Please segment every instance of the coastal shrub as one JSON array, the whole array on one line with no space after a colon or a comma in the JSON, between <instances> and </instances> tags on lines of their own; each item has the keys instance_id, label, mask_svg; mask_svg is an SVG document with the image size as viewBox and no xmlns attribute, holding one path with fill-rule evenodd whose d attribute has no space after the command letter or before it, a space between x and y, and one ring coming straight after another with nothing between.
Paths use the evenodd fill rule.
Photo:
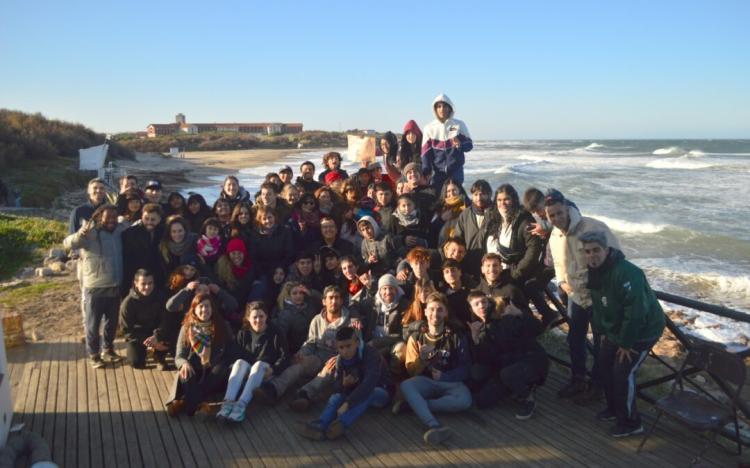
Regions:
<instances>
[{"instance_id":1,"label":"coastal shrub","mask_svg":"<svg viewBox=\"0 0 750 468\"><path fill-rule=\"evenodd\" d=\"M40 113L32 114L4 109L0 109L0 168L13 167L25 161L42 161L57 157L78 158L78 149L102 144L105 140L105 135L94 131L79 124L70 123L46 118ZM108 157L116 159L134 159L133 152L117 142L111 142Z\"/></svg>"},{"instance_id":2,"label":"coastal shrub","mask_svg":"<svg viewBox=\"0 0 750 468\"><path fill-rule=\"evenodd\" d=\"M28 217L0 214L0 279L5 279L10 276L23 266L42 257L46 249L61 243L67 233L66 226L63 222L37 217Z\"/></svg>"}]
</instances>

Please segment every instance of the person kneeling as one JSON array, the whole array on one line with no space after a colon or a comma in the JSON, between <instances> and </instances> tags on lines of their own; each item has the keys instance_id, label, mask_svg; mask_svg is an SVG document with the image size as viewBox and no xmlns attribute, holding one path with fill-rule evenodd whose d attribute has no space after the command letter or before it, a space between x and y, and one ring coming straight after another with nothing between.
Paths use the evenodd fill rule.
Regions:
<instances>
[{"instance_id":1,"label":"person kneeling","mask_svg":"<svg viewBox=\"0 0 750 468\"><path fill-rule=\"evenodd\" d=\"M237 334L236 339L238 358L234 363L231 370L225 395L221 408L217 414L217 418L238 423L244 421L246 414L246 409L252 398L254 390L274 375L278 375L288 365L288 353L286 339L276 326L268 322L268 315L263 307L263 302L255 301L248 304L243 319L243 325Z\"/></svg>"},{"instance_id":2,"label":"person kneeling","mask_svg":"<svg viewBox=\"0 0 750 468\"><path fill-rule=\"evenodd\" d=\"M201 405L213 392L220 390L227 380L228 364L233 353L233 343L231 339L231 330L213 304L211 297L207 294L198 293L194 298L179 333L175 361L178 371L171 392L171 398L166 403L167 411L170 416L175 416L183 411L191 417Z\"/></svg>"},{"instance_id":3,"label":"person kneeling","mask_svg":"<svg viewBox=\"0 0 750 468\"><path fill-rule=\"evenodd\" d=\"M523 420L531 418L536 407L534 396L535 387L544 383L549 367L549 360L544 350L536 338L543 330L543 324L531 315L522 312L510 302L500 299L495 305L482 291L472 291L467 298L476 321L468 323L472 341L471 347L473 360L472 375L473 380L478 381L479 388L475 395L475 401L478 408L485 408L493 405L509 394L518 404L516 418Z\"/></svg>"},{"instance_id":4,"label":"person kneeling","mask_svg":"<svg viewBox=\"0 0 750 468\"><path fill-rule=\"evenodd\" d=\"M315 440L334 439L339 437L371 406L381 408L387 405L390 399L389 386L389 373L384 359L374 347L363 342L353 327L341 327L336 334L336 345L339 353L335 361L334 380L334 392L329 399L326 406L318 419L306 425L302 435Z\"/></svg>"},{"instance_id":5,"label":"person kneeling","mask_svg":"<svg viewBox=\"0 0 750 468\"><path fill-rule=\"evenodd\" d=\"M463 382L469 376L470 360L466 336L445 323L448 316L447 299L442 293L433 293L427 296L425 314L428 328L426 332L419 332L409 337L406 347L406 369L412 377L402 382L400 388L407 403L420 419L428 428L423 437L428 444L440 444L451 436L451 429L441 425L431 411L457 412L469 409L472 401L470 391ZM398 414L403 408L404 401L398 401L394 404L393 412Z\"/></svg>"}]
</instances>

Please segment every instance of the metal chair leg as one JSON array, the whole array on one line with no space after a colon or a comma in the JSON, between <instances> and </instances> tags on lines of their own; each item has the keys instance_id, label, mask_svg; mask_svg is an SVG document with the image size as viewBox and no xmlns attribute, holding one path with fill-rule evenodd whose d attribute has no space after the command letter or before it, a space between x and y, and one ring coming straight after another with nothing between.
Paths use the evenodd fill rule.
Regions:
<instances>
[{"instance_id":1,"label":"metal chair leg","mask_svg":"<svg viewBox=\"0 0 750 468\"><path fill-rule=\"evenodd\" d=\"M663 413L664 412L660 410L653 424L646 434L644 436L642 440L637 449L637 453L640 453L647 440L652 434L658 423Z\"/></svg>"}]
</instances>

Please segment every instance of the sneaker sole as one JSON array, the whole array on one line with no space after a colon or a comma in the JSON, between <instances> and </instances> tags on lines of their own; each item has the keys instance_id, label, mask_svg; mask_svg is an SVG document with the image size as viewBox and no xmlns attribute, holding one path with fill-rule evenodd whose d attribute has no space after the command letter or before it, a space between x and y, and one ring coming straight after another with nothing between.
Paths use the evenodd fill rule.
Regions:
<instances>
[{"instance_id":1,"label":"sneaker sole","mask_svg":"<svg viewBox=\"0 0 750 468\"><path fill-rule=\"evenodd\" d=\"M642 434L644 432L644 428L642 426L632 431L627 433L611 434L610 435L615 438L623 438L631 436L636 435Z\"/></svg>"},{"instance_id":2,"label":"sneaker sole","mask_svg":"<svg viewBox=\"0 0 750 468\"><path fill-rule=\"evenodd\" d=\"M431 445L439 445L441 444L450 438L452 434L451 430L446 428L447 429L429 431L424 438L425 442Z\"/></svg>"},{"instance_id":3,"label":"sneaker sole","mask_svg":"<svg viewBox=\"0 0 750 468\"><path fill-rule=\"evenodd\" d=\"M516 414L515 417L518 420L526 420L530 419L533 416L534 412L533 410L532 412L526 415L520 414Z\"/></svg>"}]
</instances>

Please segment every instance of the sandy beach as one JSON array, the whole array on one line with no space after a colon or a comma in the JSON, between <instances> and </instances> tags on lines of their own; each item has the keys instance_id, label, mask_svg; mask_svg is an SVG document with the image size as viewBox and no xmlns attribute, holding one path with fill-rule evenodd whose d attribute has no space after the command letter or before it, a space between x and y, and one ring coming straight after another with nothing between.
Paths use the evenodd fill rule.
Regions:
<instances>
[{"instance_id":1,"label":"sandy beach","mask_svg":"<svg viewBox=\"0 0 750 468\"><path fill-rule=\"evenodd\" d=\"M182 189L186 187L198 185L207 185L210 177L223 176L236 173L238 170L273 163L289 155L311 151L317 151L321 149L305 148L304 150L292 149L262 149L227 151L184 152L184 158L175 158L147 153L136 153L136 160L132 161L123 160L116 163L120 174L134 174L145 182L149 177L159 179L165 187L166 192Z\"/></svg>"}]
</instances>

